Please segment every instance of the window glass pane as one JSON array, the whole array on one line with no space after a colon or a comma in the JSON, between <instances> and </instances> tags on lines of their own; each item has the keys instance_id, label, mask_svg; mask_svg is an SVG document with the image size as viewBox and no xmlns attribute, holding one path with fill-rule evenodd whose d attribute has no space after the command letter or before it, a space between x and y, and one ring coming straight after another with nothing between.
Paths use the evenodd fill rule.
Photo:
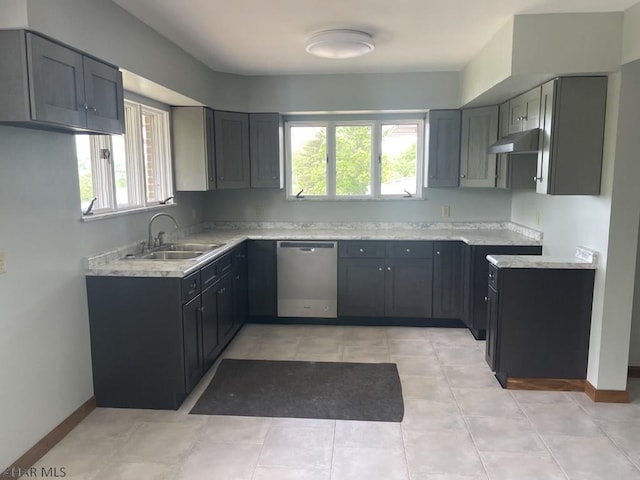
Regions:
<instances>
[{"instance_id":1,"label":"window glass pane","mask_svg":"<svg viewBox=\"0 0 640 480\"><path fill-rule=\"evenodd\" d=\"M382 128L382 144L381 195L405 195L409 193L413 195L417 194L417 156L418 124L384 124Z\"/></svg>"},{"instance_id":2,"label":"window glass pane","mask_svg":"<svg viewBox=\"0 0 640 480\"><path fill-rule=\"evenodd\" d=\"M295 196L301 189L304 196L319 195L327 195L326 156L326 126L291 126L290 131L291 157L291 193Z\"/></svg>"},{"instance_id":3,"label":"window glass pane","mask_svg":"<svg viewBox=\"0 0 640 480\"><path fill-rule=\"evenodd\" d=\"M90 139L89 135L76 135L75 137L78 166L80 194L81 198L81 209L85 211L95 196L93 184Z\"/></svg>"},{"instance_id":4,"label":"window glass pane","mask_svg":"<svg viewBox=\"0 0 640 480\"><path fill-rule=\"evenodd\" d=\"M130 201L129 194L129 188L127 170L127 161L126 157L124 136L115 135L111 137L112 144L111 155L111 161L113 162L116 199L117 206L129 205Z\"/></svg>"},{"instance_id":5,"label":"window glass pane","mask_svg":"<svg viewBox=\"0 0 640 480\"><path fill-rule=\"evenodd\" d=\"M336 127L336 195L350 195L365 196L372 194L371 183L371 160L372 138L372 127L367 125L344 125Z\"/></svg>"}]
</instances>

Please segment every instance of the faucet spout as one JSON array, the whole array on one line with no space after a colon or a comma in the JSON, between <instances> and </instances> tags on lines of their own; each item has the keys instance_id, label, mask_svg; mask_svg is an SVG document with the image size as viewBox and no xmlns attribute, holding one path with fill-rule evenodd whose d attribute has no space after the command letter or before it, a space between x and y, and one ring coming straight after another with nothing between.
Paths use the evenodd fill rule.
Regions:
<instances>
[{"instance_id":1,"label":"faucet spout","mask_svg":"<svg viewBox=\"0 0 640 480\"><path fill-rule=\"evenodd\" d=\"M180 229L178 223L174 217L169 214L161 212L152 216L148 224L148 242L147 244L148 248L152 248L152 246L155 246L154 238L152 234L152 225L154 220L160 217L164 216L170 218L173 222L176 228L176 229Z\"/></svg>"}]
</instances>

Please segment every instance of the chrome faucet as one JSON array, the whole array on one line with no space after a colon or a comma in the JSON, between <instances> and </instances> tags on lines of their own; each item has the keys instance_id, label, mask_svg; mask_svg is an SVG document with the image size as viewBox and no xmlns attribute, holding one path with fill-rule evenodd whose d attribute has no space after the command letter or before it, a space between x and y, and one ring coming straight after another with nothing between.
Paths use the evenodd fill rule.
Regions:
<instances>
[{"instance_id":1,"label":"chrome faucet","mask_svg":"<svg viewBox=\"0 0 640 480\"><path fill-rule=\"evenodd\" d=\"M153 221L159 217L165 216L171 219L175 225L177 230L180 227L174 217L169 214L161 212L152 216L148 224L148 249L160 245L156 245L156 242L161 242L163 237L159 234L155 241L152 235L152 225Z\"/></svg>"}]
</instances>

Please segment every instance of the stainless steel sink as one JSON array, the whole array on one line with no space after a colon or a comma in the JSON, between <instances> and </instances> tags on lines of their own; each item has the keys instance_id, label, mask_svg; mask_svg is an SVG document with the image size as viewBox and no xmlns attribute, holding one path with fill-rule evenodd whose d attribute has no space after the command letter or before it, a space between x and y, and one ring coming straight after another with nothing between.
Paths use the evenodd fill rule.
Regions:
<instances>
[{"instance_id":1,"label":"stainless steel sink","mask_svg":"<svg viewBox=\"0 0 640 480\"><path fill-rule=\"evenodd\" d=\"M195 258L221 247L226 243L193 243L176 243L166 244L156 248L152 251L145 254L128 254L123 259L140 260L182 260Z\"/></svg>"},{"instance_id":2,"label":"stainless steel sink","mask_svg":"<svg viewBox=\"0 0 640 480\"><path fill-rule=\"evenodd\" d=\"M141 256L140 259L155 260L179 260L190 259L198 257L205 253L201 251L156 251Z\"/></svg>"},{"instance_id":3,"label":"stainless steel sink","mask_svg":"<svg viewBox=\"0 0 640 480\"><path fill-rule=\"evenodd\" d=\"M159 247L156 251L164 251L187 252L194 252L192 251L203 252L213 250L222 246L226 244L222 243L223 244L214 243L173 243L171 244L166 244Z\"/></svg>"}]
</instances>

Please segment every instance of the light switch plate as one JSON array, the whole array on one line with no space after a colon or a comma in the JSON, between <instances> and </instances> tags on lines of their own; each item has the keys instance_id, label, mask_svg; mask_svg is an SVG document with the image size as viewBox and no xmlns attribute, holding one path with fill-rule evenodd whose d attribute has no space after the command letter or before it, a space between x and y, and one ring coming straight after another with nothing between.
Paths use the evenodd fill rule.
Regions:
<instances>
[{"instance_id":1,"label":"light switch plate","mask_svg":"<svg viewBox=\"0 0 640 480\"><path fill-rule=\"evenodd\" d=\"M446 205L448 206L442 206L441 209L441 215L443 218L447 218L450 217L450 206Z\"/></svg>"},{"instance_id":2,"label":"light switch plate","mask_svg":"<svg viewBox=\"0 0 640 480\"><path fill-rule=\"evenodd\" d=\"M5 253L3 250L0 250L0 274L2 274L6 273Z\"/></svg>"}]
</instances>

